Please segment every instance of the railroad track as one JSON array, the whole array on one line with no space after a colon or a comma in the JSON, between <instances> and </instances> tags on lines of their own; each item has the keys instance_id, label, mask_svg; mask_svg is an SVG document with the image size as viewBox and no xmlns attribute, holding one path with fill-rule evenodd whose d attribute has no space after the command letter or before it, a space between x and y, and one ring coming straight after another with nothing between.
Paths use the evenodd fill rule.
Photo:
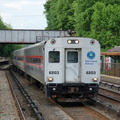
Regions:
<instances>
[{"instance_id":1,"label":"railroad track","mask_svg":"<svg viewBox=\"0 0 120 120\"><path fill-rule=\"evenodd\" d=\"M107 89L100 87L99 91L99 95L107 98L117 102L120 103L120 93Z\"/></svg>"},{"instance_id":2,"label":"railroad track","mask_svg":"<svg viewBox=\"0 0 120 120\"><path fill-rule=\"evenodd\" d=\"M47 114L44 112L45 110L43 108L46 106L48 109L49 107L49 110L46 110L49 111L47 115L50 116L54 116L55 118L52 119L55 119L56 117L56 114L58 118L58 115L62 117L59 117L63 120L65 120L69 118L71 120L79 120L80 118L86 120L84 119L88 120L88 118L89 118L93 120L93 117L92 117L90 118L90 116L94 116L95 119L97 120L101 119L99 120L103 119L104 120L104 119L106 120L109 118L105 117L106 116L108 115L103 116L105 115L101 114L100 116L100 113L101 111L97 112L99 110L93 110L94 106L91 107L93 108L87 107L87 106L83 104L81 106L81 103L75 103L77 105L70 105L74 103L65 103L66 105L68 104L68 106L60 105L62 104L58 105L60 109L58 109L56 104L57 104L56 102L55 105L54 105L50 103L46 102L46 100L42 100L45 102L45 106L44 105L42 101L38 100L39 97L40 99L40 94L43 92L39 91L41 90L37 88L37 92L39 93L36 93L36 92L36 88L34 87L32 91L34 91L35 93L32 93L32 95L35 99L35 96L37 96L36 101L38 101L38 104L40 104L41 109L43 109L43 111L41 110L41 111L44 117L44 114ZM54 107L55 111L52 109L51 111L51 107L54 106L53 109ZM26 85L24 86L28 86L30 87L32 86ZM49 117L47 120L51 120ZM69 116L70 117L65 117L65 116ZM104 108L102 108L102 110L103 111ZM48 103L47 107L46 105L46 103L47 105ZM24 79L23 81L25 81ZM26 89L28 89L27 87ZM44 99L43 97L42 99ZM34 97L33 95L34 94ZM80 114L81 113L83 114ZM49 114L51 115L48 115Z\"/></svg>"},{"instance_id":3,"label":"railroad track","mask_svg":"<svg viewBox=\"0 0 120 120\"><path fill-rule=\"evenodd\" d=\"M26 120L23 113L17 98L14 91L10 81L9 78L8 71L5 71L6 76L9 84L12 95L17 109L20 119L21 120Z\"/></svg>"},{"instance_id":4,"label":"railroad track","mask_svg":"<svg viewBox=\"0 0 120 120\"><path fill-rule=\"evenodd\" d=\"M72 120L71 117L70 117L65 113L62 111L60 110L62 109L57 108L57 106L51 102L49 104L48 99L45 98L45 96L41 90L33 84L32 84L28 81L24 79L25 80L21 80L21 76L20 76L17 74L14 75L18 77L16 78L19 78L19 80L21 83L22 84L23 84L25 88L23 89L28 89L27 93L28 91L28 93L33 95L29 95L33 97L32 98L37 99L34 101L37 101L38 107L38 109L42 109L42 113L45 114L46 114L45 119L47 115L47 118L46 120L55 120L53 119L57 120L58 117L58 119L62 118L62 120L66 120L66 119L71 120ZM52 106L54 106L54 111L52 107ZM27 86L28 84L29 88ZM48 104L47 106L45 105ZM32 87L32 89L30 88ZM33 92L34 90L34 94ZM63 118L64 115L64 119ZM31 89L31 92L30 90ZM38 99L40 100L37 100Z\"/></svg>"},{"instance_id":5,"label":"railroad track","mask_svg":"<svg viewBox=\"0 0 120 120\"><path fill-rule=\"evenodd\" d=\"M84 105L80 106L78 104L78 107L74 106L73 106L72 105L70 109L70 106L68 103L68 107L65 107L56 103L52 100L50 99L49 98L50 103L51 101L53 105L53 102L55 106L54 108L57 109L59 108L56 108L56 106L60 108L58 111L61 111L58 113L62 115L61 116L63 120L68 118L72 120L79 120L80 117L85 120L86 119L87 120L88 118L89 116L89 119L92 114L96 120L101 120L101 119L105 120L109 119L107 118L103 115L88 107ZM71 112L71 109L74 107L74 109L75 110ZM78 114L76 116L75 113L76 109ZM42 92L40 90L41 89L36 89L39 91L40 91L39 94ZM81 117L80 115L81 112L84 113L86 114L81 114ZM63 116L65 117L62 116L63 114L63 113L67 114ZM93 120L92 116L91 119L92 120ZM72 102L71 104L73 104Z\"/></svg>"},{"instance_id":6,"label":"railroad track","mask_svg":"<svg viewBox=\"0 0 120 120\"><path fill-rule=\"evenodd\" d=\"M38 108L32 100L29 95L26 91L18 80L16 76L15 76L11 70L10 69L10 73L13 79L14 79L18 86L20 90L26 99L33 110L36 116L37 116L37 120L45 120L42 116L42 115L38 110ZM22 112L21 107L20 109L21 111L19 112ZM24 120L24 119L23 118L23 120Z\"/></svg>"},{"instance_id":7,"label":"railroad track","mask_svg":"<svg viewBox=\"0 0 120 120\"><path fill-rule=\"evenodd\" d=\"M7 70L11 65L12 64L8 64L4 65L0 65L0 70Z\"/></svg>"},{"instance_id":8,"label":"railroad track","mask_svg":"<svg viewBox=\"0 0 120 120\"><path fill-rule=\"evenodd\" d=\"M114 82L102 80L100 83L100 85L107 86L108 86L112 88L118 88L119 91L120 89L120 82L116 82L112 81Z\"/></svg>"},{"instance_id":9,"label":"railroad track","mask_svg":"<svg viewBox=\"0 0 120 120\"><path fill-rule=\"evenodd\" d=\"M4 70L3 69L5 65L0 65L0 70Z\"/></svg>"},{"instance_id":10,"label":"railroad track","mask_svg":"<svg viewBox=\"0 0 120 120\"><path fill-rule=\"evenodd\" d=\"M59 103L59 105L60 105L62 110L64 111L74 119L72 120L81 120L79 119L84 120L88 120L89 117L89 120L94 120L92 119L97 120L109 120L109 118L108 118L102 114L93 109L88 106L87 107L84 103L80 102L62 102L64 103Z\"/></svg>"}]
</instances>

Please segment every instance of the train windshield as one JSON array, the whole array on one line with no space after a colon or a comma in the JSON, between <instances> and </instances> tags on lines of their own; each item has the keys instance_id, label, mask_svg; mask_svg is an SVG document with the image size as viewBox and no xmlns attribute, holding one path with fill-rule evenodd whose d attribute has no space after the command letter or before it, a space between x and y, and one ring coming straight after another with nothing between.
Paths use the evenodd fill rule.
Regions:
<instances>
[{"instance_id":1,"label":"train windshield","mask_svg":"<svg viewBox=\"0 0 120 120\"><path fill-rule=\"evenodd\" d=\"M49 62L52 63L59 63L60 61L60 52L58 51L50 51L49 54Z\"/></svg>"},{"instance_id":2,"label":"train windshield","mask_svg":"<svg viewBox=\"0 0 120 120\"><path fill-rule=\"evenodd\" d=\"M74 51L68 51L67 54L67 62L70 63L77 63L78 61L78 52Z\"/></svg>"}]
</instances>

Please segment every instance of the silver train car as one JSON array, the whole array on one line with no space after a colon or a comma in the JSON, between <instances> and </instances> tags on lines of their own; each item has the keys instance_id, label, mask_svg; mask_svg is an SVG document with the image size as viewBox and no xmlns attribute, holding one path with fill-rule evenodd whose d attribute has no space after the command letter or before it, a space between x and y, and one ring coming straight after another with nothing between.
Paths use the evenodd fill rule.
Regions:
<instances>
[{"instance_id":1,"label":"silver train car","mask_svg":"<svg viewBox=\"0 0 120 120\"><path fill-rule=\"evenodd\" d=\"M100 46L99 42L95 40L90 38L76 37L66 37L62 38L57 38L51 39L47 41L43 41L25 48L14 51L13 58L13 64L22 72L27 76L31 77L30 78L35 80L45 92L46 96L46 97L59 98L59 97L66 98L74 97L77 98L85 97L86 98L93 97L98 93L100 78Z\"/></svg>"}]
</instances>

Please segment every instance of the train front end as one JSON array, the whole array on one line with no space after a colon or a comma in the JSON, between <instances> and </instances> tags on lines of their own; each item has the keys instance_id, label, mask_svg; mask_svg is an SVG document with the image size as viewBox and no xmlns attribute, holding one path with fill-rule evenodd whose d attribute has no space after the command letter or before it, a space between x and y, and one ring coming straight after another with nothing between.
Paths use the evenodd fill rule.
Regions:
<instances>
[{"instance_id":1,"label":"train front end","mask_svg":"<svg viewBox=\"0 0 120 120\"><path fill-rule=\"evenodd\" d=\"M55 97L59 97L68 98L72 97L78 98L85 97L94 97L98 92L99 85L100 79L100 46L99 42L95 40L90 38L74 37L68 37L64 38L59 38L48 40L45 46L45 82L46 96L54 98Z\"/></svg>"}]
</instances>

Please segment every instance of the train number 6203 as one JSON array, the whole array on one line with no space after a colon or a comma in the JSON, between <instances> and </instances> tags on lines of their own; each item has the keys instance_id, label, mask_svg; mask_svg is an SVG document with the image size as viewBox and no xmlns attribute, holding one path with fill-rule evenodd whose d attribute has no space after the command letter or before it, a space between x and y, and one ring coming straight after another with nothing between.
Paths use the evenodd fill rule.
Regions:
<instances>
[{"instance_id":1,"label":"train number 6203","mask_svg":"<svg viewBox=\"0 0 120 120\"><path fill-rule=\"evenodd\" d=\"M49 74L59 74L59 71L49 71Z\"/></svg>"},{"instance_id":2,"label":"train number 6203","mask_svg":"<svg viewBox=\"0 0 120 120\"><path fill-rule=\"evenodd\" d=\"M96 74L96 71L86 71L86 74Z\"/></svg>"}]
</instances>

